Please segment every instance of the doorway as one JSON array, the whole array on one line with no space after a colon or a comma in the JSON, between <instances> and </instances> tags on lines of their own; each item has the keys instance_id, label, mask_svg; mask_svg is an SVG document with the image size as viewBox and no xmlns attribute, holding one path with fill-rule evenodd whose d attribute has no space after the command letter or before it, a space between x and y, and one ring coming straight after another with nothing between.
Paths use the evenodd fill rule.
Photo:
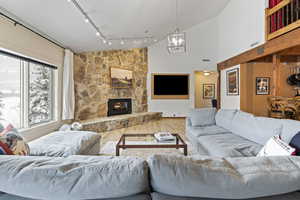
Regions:
<instances>
[{"instance_id":1,"label":"doorway","mask_svg":"<svg viewBox=\"0 0 300 200\"><path fill-rule=\"evenodd\" d=\"M214 71L196 71L194 72L195 78L195 104L195 108L199 108L212 107L212 99L217 99L217 89L218 75L219 77L218 72Z\"/></svg>"}]
</instances>

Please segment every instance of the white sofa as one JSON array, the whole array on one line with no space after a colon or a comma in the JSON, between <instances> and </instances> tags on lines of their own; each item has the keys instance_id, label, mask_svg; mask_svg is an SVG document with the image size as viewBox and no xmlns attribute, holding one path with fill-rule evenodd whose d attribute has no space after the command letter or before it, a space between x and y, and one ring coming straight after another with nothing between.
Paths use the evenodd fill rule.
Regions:
<instances>
[{"instance_id":1,"label":"white sofa","mask_svg":"<svg viewBox=\"0 0 300 200\"><path fill-rule=\"evenodd\" d=\"M264 117L257 117L251 114L236 110L222 110L211 112L209 112L210 118L210 125L201 126L193 125L193 119L196 125L195 120L200 120L203 118L207 121L207 109L199 109L197 110L192 110L186 121L186 134L200 155L206 155L218 157L249 157L256 156L266 142L274 135L280 135L285 142L289 144L294 135L296 135L300 130L300 122L298 121L280 119L276 119Z\"/></svg>"},{"instance_id":2,"label":"white sofa","mask_svg":"<svg viewBox=\"0 0 300 200\"><path fill-rule=\"evenodd\" d=\"M234 110L222 110L218 111L204 110L193 110L187 120L187 133L190 140L198 149L199 155L190 157L163 155L155 155L146 160L130 157L78 156L58 157L30 156L0 156L0 191L7 193L0 195L0 200L54 199L59 200L103 199L110 200L210 200L223 199L274 200L300 200L300 178L300 157L294 156L272 157L254 157L269 137L278 134L288 143L291 139L300 129L300 122L256 117L250 114Z\"/></svg>"},{"instance_id":3,"label":"white sofa","mask_svg":"<svg viewBox=\"0 0 300 200\"><path fill-rule=\"evenodd\" d=\"M86 131L56 131L28 143L30 150L30 155L35 156L40 156L61 157L65 157L75 155L98 155L100 151L100 143L101 135L94 132Z\"/></svg>"}]
</instances>

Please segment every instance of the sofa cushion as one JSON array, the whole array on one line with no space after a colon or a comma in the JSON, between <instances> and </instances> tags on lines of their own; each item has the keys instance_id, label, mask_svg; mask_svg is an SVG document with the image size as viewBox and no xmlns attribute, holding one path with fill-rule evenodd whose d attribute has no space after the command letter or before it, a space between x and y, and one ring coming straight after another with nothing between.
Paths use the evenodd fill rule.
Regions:
<instances>
[{"instance_id":1,"label":"sofa cushion","mask_svg":"<svg viewBox=\"0 0 300 200\"><path fill-rule=\"evenodd\" d=\"M189 114L189 117L191 121L192 126L204 126L213 125L215 124L215 120L216 108L202 108L200 109L192 109Z\"/></svg>"},{"instance_id":2,"label":"sofa cushion","mask_svg":"<svg viewBox=\"0 0 300 200\"><path fill-rule=\"evenodd\" d=\"M256 143L239 136L231 133L225 133L227 134L222 134L205 136L201 136L197 138L198 142L203 148L207 150L207 151L210 156L223 157L237 157L252 156L256 156L259 151L261 150L262 146L262 145Z\"/></svg>"},{"instance_id":3,"label":"sofa cushion","mask_svg":"<svg viewBox=\"0 0 300 200\"><path fill-rule=\"evenodd\" d=\"M281 120L283 125L281 135L280 135L282 140L289 144L294 136L300 131L300 123L299 121L291 120Z\"/></svg>"},{"instance_id":4,"label":"sofa cushion","mask_svg":"<svg viewBox=\"0 0 300 200\"><path fill-rule=\"evenodd\" d=\"M117 198L139 194L149 191L148 174L148 169L146 161L138 158L128 157L80 156L71 156L66 158L58 157L21 156L20 156L0 156L0 191L11 194L36 199L55 199L59 200L74 199L94 199Z\"/></svg>"},{"instance_id":5,"label":"sofa cushion","mask_svg":"<svg viewBox=\"0 0 300 200\"><path fill-rule=\"evenodd\" d=\"M224 128L228 130L231 130L232 122L233 118L235 115L237 111L238 110L224 109L220 109L217 113L215 117L216 123L216 125Z\"/></svg>"},{"instance_id":6,"label":"sofa cushion","mask_svg":"<svg viewBox=\"0 0 300 200\"><path fill-rule=\"evenodd\" d=\"M135 195L128 197L115 198L103 199L104 200L151 200L151 196L147 194L138 194L140 195ZM8 194L3 193L5 194L0 194L0 200L34 200L34 199L22 197ZM89 199L92 200L100 200L98 199Z\"/></svg>"},{"instance_id":7,"label":"sofa cushion","mask_svg":"<svg viewBox=\"0 0 300 200\"><path fill-rule=\"evenodd\" d=\"M232 123L232 129L231 129L233 133L241 136L257 143L264 145L272 136L281 134L282 126L281 120L277 119L262 117L256 117L252 114L241 111L238 111L234 117Z\"/></svg>"},{"instance_id":8,"label":"sofa cushion","mask_svg":"<svg viewBox=\"0 0 300 200\"><path fill-rule=\"evenodd\" d=\"M152 200L217 200L215 199L208 198L194 197L181 197L169 195L158 193L155 192L151 194ZM266 197L250 199L247 200L299 200L300 198L300 192L296 192L292 193L281 195ZM225 200L223 199L217 199L220 200Z\"/></svg>"},{"instance_id":9,"label":"sofa cushion","mask_svg":"<svg viewBox=\"0 0 300 200\"><path fill-rule=\"evenodd\" d=\"M221 127L214 125L210 125L212 126L191 127L190 126L188 131L193 134L193 135L197 137L207 135L213 135L217 134L228 133L229 131Z\"/></svg>"},{"instance_id":10,"label":"sofa cushion","mask_svg":"<svg viewBox=\"0 0 300 200\"><path fill-rule=\"evenodd\" d=\"M84 153L96 143L100 143L100 135L94 132L84 131L57 131L44 136L33 141L29 143L30 150L31 150L30 154L36 156L47 156L62 157L66 157L72 155L79 155ZM99 153L100 149L96 152Z\"/></svg>"},{"instance_id":11,"label":"sofa cushion","mask_svg":"<svg viewBox=\"0 0 300 200\"><path fill-rule=\"evenodd\" d=\"M266 157L234 158L216 158L195 160L191 158L185 157L161 155L156 155L149 158L148 162L150 169L151 184L154 192L162 193L169 195L187 197L220 198L229 199L241 199L254 198L284 194L300 190L300 157Z\"/></svg>"}]
</instances>

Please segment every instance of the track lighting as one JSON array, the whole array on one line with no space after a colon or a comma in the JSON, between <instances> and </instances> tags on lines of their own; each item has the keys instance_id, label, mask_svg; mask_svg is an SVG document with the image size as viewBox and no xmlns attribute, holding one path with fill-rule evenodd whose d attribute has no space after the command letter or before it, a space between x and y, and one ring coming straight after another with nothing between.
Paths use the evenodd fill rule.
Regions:
<instances>
[{"instance_id":1,"label":"track lighting","mask_svg":"<svg viewBox=\"0 0 300 200\"><path fill-rule=\"evenodd\" d=\"M153 42L157 42L157 39L156 39L151 36L149 36L149 31L147 30L145 31L145 35L148 35L144 37L123 37L115 38L109 37L111 38L106 37L100 29L96 24L89 16L87 12L85 12L85 11L78 2L77 0L67 0L67 2L69 2L73 4L78 10L82 15L84 18L85 23L89 23L93 28L95 32L96 36L102 39L103 44L105 44L112 45L112 41L117 42L122 45L123 45L126 43L132 42L132 43L137 45L139 44Z\"/></svg>"}]
</instances>

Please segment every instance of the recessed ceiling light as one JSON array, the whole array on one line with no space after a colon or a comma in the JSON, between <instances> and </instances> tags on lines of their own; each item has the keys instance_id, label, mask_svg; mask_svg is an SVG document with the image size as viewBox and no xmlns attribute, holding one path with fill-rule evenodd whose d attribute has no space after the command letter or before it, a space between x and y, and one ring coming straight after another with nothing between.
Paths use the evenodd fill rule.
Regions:
<instances>
[{"instance_id":1,"label":"recessed ceiling light","mask_svg":"<svg viewBox=\"0 0 300 200\"><path fill-rule=\"evenodd\" d=\"M88 23L89 23L89 19L87 18L85 18L85 22Z\"/></svg>"},{"instance_id":2,"label":"recessed ceiling light","mask_svg":"<svg viewBox=\"0 0 300 200\"><path fill-rule=\"evenodd\" d=\"M112 45L112 42L110 41L109 40L108 45Z\"/></svg>"},{"instance_id":3,"label":"recessed ceiling light","mask_svg":"<svg viewBox=\"0 0 300 200\"><path fill-rule=\"evenodd\" d=\"M122 39L120 43L122 45L124 45L124 41Z\"/></svg>"},{"instance_id":4,"label":"recessed ceiling light","mask_svg":"<svg viewBox=\"0 0 300 200\"><path fill-rule=\"evenodd\" d=\"M210 72L206 71L204 71L204 76L209 76L210 74Z\"/></svg>"},{"instance_id":5,"label":"recessed ceiling light","mask_svg":"<svg viewBox=\"0 0 300 200\"><path fill-rule=\"evenodd\" d=\"M66 0L69 2L71 2L71 0Z\"/></svg>"},{"instance_id":6,"label":"recessed ceiling light","mask_svg":"<svg viewBox=\"0 0 300 200\"><path fill-rule=\"evenodd\" d=\"M157 42L157 39L152 40L155 42Z\"/></svg>"},{"instance_id":7,"label":"recessed ceiling light","mask_svg":"<svg viewBox=\"0 0 300 200\"><path fill-rule=\"evenodd\" d=\"M98 32L95 33L97 34L95 35L100 36L100 33Z\"/></svg>"},{"instance_id":8,"label":"recessed ceiling light","mask_svg":"<svg viewBox=\"0 0 300 200\"><path fill-rule=\"evenodd\" d=\"M103 43L106 44L108 42L104 39L103 38Z\"/></svg>"}]
</instances>

